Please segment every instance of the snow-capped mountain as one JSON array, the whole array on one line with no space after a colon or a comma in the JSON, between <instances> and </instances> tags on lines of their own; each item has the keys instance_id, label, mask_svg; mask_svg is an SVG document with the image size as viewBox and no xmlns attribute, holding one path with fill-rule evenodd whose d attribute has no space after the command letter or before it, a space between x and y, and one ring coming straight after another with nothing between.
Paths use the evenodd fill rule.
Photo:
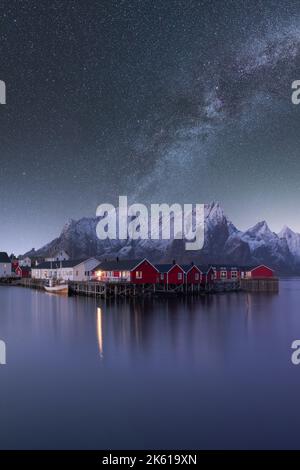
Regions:
<instances>
[{"instance_id":1,"label":"snow-capped mountain","mask_svg":"<svg viewBox=\"0 0 300 470\"><path fill-rule=\"evenodd\" d=\"M125 240L98 240L96 233L96 228L99 218L83 218L77 221L71 220L64 226L60 236L38 250L34 250L25 254L33 256L48 256L62 249L68 252L72 258L78 258L90 256L95 256L101 259L110 259L118 256L121 259L146 257L154 262L168 261L175 259L179 262L216 263L249 264L264 263L274 268L279 272L288 274L300 273L300 235L285 226L279 234L272 232L265 221L260 222L244 232L238 230L227 217L219 203L212 203L205 208L205 240L203 249L199 251L185 251L185 240L172 239L168 240L133 240L129 238Z\"/></svg>"},{"instance_id":2,"label":"snow-capped mountain","mask_svg":"<svg viewBox=\"0 0 300 470\"><path fill-rule=\"evenodd\" d=\"M293 231L288 227L284 226L282 230L279 232L278 236L283 239L286 240L289 250L294 259L300 262L300 234Z\"/></svg>"}]
</instances>

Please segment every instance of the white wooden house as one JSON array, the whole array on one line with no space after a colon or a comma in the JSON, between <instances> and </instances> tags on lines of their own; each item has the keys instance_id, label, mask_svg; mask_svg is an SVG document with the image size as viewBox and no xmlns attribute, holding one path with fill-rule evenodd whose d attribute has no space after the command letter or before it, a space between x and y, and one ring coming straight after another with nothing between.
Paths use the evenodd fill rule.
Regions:
<instances>
[{"instance_id":1,"label":"white wooden house","mask_svg":"<svg viewBox=\"0 0 300 470\"><path fill-rule=\"evenodd\" d=\"M12 267L11 260L6 252L0 252L0 278L6 277L10 277L12 274Z\"/></svg>"},{"instance_id":2,"label":"white wooden house","mask_svg":"<svg viewBox=\"0 0 300 470\"><path fill-rule=\"evenodd\" d=\"M76 260L58 261L46 261L32 268L32 272L31 277L37 279L61 279L67 281L84 281L92 279L92 273L94 269L99 263L98 259L92 258L87 259Z\"/></svg>"},{"instance_id":3,"label":"white wooden house","mask_svg":"<svg viewBox=\"0 0 300 470\"><path fill-rule=\"evenodd\" d=\"M31 265L31 258L27 256L23 257L19 257L18 262L19 262L19 266L24 267L29 267L30 269Z\"/></svg>"},{"instance_id":4,"label":"white wooden house","mask_svg":"<svg viewBox=\"0 0 300 470\"><path fill-rule=\"evenodd\" d=\"M66 261L70 260L70 257L67 252L63 250L56 251L53 255L46 258L45 259L46 262L60 261Z\"/></svg>"}]
</instances>

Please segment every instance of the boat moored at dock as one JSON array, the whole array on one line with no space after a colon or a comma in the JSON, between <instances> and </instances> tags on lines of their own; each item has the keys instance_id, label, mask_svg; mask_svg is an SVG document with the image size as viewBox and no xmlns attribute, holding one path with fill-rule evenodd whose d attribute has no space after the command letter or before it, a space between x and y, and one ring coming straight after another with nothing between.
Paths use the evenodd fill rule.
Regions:
<instances>
[{"instance_id":1,"label":"boat moored at dock","mask_svg":"<svg viewBox=\"0 0 300 470\"><path fill-rule=\"evenodd\" d=\"M69 291L69 287L67 283L52 279L49 279L49 281L44 287L45 291L49 293L55 294L68 295Z\"/></svg>"}]
</instances>

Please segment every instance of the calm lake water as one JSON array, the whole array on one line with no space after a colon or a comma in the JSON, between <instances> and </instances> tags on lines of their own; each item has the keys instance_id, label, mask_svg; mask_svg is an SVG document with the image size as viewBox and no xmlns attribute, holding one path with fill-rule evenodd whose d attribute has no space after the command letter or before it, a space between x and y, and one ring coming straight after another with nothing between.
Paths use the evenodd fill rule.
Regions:
<instances>
[{"instance_id":1,"label":"calm lake water","mask_svg":"<svg viewBox=\"0 0 300 470\"><path fill-rule=\"evenodd\" d=\"M222 448L300 448L299 428L300 422L300 367L291 364L291 342L300 338L300 280L282 280L279 294L256 294L238 293L220 294L198 299L152 299L128 302L120 301L108 303L90 298L66 298L20 288L0 287L0 338L7 344L7 366L0 366L0 448L156 449L171 448L201 449Z\"/></svg>"}]
</instances>

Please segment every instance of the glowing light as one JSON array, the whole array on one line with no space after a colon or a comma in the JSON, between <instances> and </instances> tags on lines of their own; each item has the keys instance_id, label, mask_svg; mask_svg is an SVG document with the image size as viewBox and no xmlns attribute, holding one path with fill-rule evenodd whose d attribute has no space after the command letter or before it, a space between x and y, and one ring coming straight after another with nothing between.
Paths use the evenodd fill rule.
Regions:
<instances>
[{"instance_id":1,"label":"glowing light","mask_svg":"<svg viewBox=\"0 0 300 470\"><path fill-rule=\"evenodd\" d=\"M102 325L102 312L101 308L98 307L97 310L97 330L98 344L100 356L101 360L103 357L103 344Z\"/></svg>"}]
</instances>

